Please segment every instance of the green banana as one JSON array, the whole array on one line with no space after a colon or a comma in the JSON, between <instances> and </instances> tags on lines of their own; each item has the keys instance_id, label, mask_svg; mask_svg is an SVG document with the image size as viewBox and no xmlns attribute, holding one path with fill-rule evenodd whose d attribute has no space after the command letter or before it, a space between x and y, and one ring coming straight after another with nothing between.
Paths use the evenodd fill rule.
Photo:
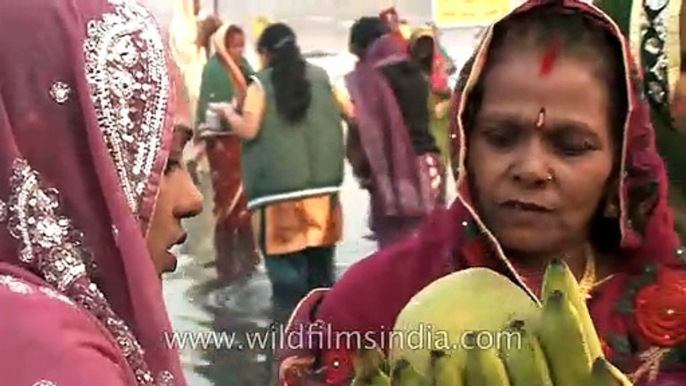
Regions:
<instances>
[{"instance_id":1,"label":"green banana","mask_svg":"<svg viewBox=\"0 0 686 386\"><path fill-rule=\"evenodd\" d=\"M366 384L368 386L390 386L391 384L391 380L389 376L385 373L379 370Z\"/></svg>"},{"instance_id":2,"label":"green banana","mask_svg":"<svg viewBox=\"0 0 686 386\"><path fill-rule=\"evenodd\" d=\"M359 378L354 378L350 386L391 386L391 381L390 377L383 372L377 369L377 373L372 375L365 379Z\"/></svg>"},{"instance_id":3,"label":"green banana","mask_svg":"<svg viewBox=\"0 0 686 386\"><path fill-rule=\"evenodd\" d=\"M589 386L633 386L633 383L628 378L628 377L610 363L605 358L597 358L593 364Z\"/></svg>"},{"instance_id":4,"label":"green banana","mask_svg":"<svg viewBox=\"0 0 686 386\"><path fill-rule=\"evenodd\" d=\"M390 386L390 378L386 373L386 361L382 352L377 349L360 349L353 358L354 378L351 386Z\"/></svg>"},{"instance_id":5,"label":"green banana","mask_svg":"<svg viewBox=\"0 0 686 386\"><path fill-rule=\"evenodd\" d=\"M544 277L542 293L542 299L546 299L555 291L560 291L564 293L571 303L577 312L589 351L592 358L604 357L602 346L586 304L586 300L582 295L577 281L568 267L562 260L553 260L547 268Z\"/></svg>"},{"instance_id":6,"label":"green banana","mask_svg":"<svg viewBox=\"0 0 686 386\"><path fill-rule=\"evenodd\" d=\"M609 364L606 360L602 358L598 358L594 363L592 368L590 386L615 386L617 383L609 368Z\"/></svg>"},{"instance_id":7,"label":"green banana","mask_svg":"<svg viewBox=\"0 0 686 386\"><path fill-rule=\"evenodd\" d=\"M391 386L429 386L430 384L428 378L424 375L415 370L409 361L403 358L397 361L392 371Z\"/></svg>"},{"instance_id":8,"label":"green banana","mask_svg":"<svg viewBox=\"0 0 686 386\"><path fill-rule=\"evenodd\" d=\"M476 345L476 339L474 334L471 334L467 337L468 343L471 347L467 349L467 355L465 367L465 382L467 386L508 386L509 382L505 366L501 360L495 348L491 347L483 349Z\"/></svg>"},{"instance_id":9,"label":"green banana","mask_svg":"<svg viewBox=\"0 0 686 386\"><path fill-rule=\"evenodd\" d=\"M501 353L506 367L511 386L554 386L550 377L545 356L535 335L526 330L523 321L514 321L506 331L509 334L518 334L514 347L501 347Z\"/></svg>"},{"instance_id":10,"label":"green banana","mask_svg":"<svg viewBox=\"0 0 686 386\"><path fill-rule=\"evenodd\" d=\"M541 346L545 354L554 386L578 386L587 380L591 370L592 360L585 339L576 309L571 304L563 292L555 290L548 297L543 306L540 328L537 332Z\"/></svg>"},{"instance_id":11,"label":"green banana","mask_svg":"<svg viewBox=\"0 0 686 386\"><path fill-rule=\"evenodd\" d=\"M452 360L452 357L448 355L445 351L437 350L432 350L430 354L430 381L429 385L434 386L463 386L461 369L460 369L459 364Z\"/></svg>"}]
</instances>

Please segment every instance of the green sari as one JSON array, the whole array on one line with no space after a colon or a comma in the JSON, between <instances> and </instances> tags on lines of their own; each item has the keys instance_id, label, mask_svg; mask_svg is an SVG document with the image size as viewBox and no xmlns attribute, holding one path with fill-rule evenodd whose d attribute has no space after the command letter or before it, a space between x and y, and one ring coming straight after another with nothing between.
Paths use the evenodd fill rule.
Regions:
<instances>
[{"instance_id":1,"label":"green sari","mask_svg":"<svg viewBox=\"0 0 686 386\"><path fill-rule=\"evenodd\" d=\"M200 124L204 122L206 117L206 113L209 103L226 102L231 102L236 97L240 97L237 93L235 84L228 72L223 60L219 54L214 54L208 61L203 70L201 90L197 107L196 124ZM244 77L247 79L255 73L247 60L244 57L242 61L239 65Z\"/></svg>"},{"instance_id":2,"label":"green sari","mask_svg":"<svg viewBox=\"0 0 686 386\"><path fill-rule=\"evenodd\" d=\"M675 209L676 229L682 238L686 238L686 137L675 127L670 108L671 97L680 74L680 61L681 57L679 35L679 14L681 10L681 0L669 0L663 10L654 10L644 5L642 0L597 0L593 3L611 16L625 35L629 38L636 60L640 62L644 77L644 88L651 110L651 115L656 134L656 145L660 154L665 161L670 183L669 200L671 207ZM662 28L666 29L666 35L657 32ZM659 62L666 63L666 66L657 66Z\"/></svg>"}]
</instances>

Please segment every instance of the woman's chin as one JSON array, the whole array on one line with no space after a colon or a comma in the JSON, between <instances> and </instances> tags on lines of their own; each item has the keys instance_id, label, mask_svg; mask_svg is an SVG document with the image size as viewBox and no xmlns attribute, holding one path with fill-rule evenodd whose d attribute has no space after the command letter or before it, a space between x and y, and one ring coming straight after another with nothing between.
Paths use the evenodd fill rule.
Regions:
<instances>
[{"instance_id":1,"label":"woman's chin","mask_svg":"<svg viewBox=\"0 0 686 386\"><path fill-rule=\"evenodd\" d=\"M509 232L505 232L496 236L503 249L510 251L516 251L516 253L524 255L529 254L536 255L545 254L555 250L554 245L557 238L552 235L541 234L540 232L533 232L526 230L520 229Z\"/></svg>"}]
</instances>

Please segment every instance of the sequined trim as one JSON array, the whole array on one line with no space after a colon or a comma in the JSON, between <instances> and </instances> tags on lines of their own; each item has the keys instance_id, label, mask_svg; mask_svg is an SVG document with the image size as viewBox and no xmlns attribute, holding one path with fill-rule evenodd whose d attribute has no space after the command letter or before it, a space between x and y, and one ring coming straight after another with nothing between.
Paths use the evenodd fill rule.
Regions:
<instances>
[{"instance_id":1,"label":"sequined trim","mask_svg":"<svg viewBox=\"0 0 686 386\"><path fill-rule=\"evenodd\" d=\"M33 384L33 386L58 386L57 384L51 381L46 380L42 380Z\"/></svg>"},{"instance_id":2,"label":"sequined trim","mask_svg":"<svg viewBox=\"0 0 686 386\"><path fill-rule=\"evenodd\" d=\"M69 299L69 298L50 288L46 287L38 287L39 292L48 297L62 302L69 305L75 306L75 303Z\"/></svg>"},{"instance_id":3,"label":"sequined trim","mask_svg":"<svg viewBox=\"0 0 686 386\"><path fill-rule=\"evenodd\" d=\"M8 230L19 242L20 259L33 270L41 274L45 281L59 290L63 295L58 294L46 289L41 291L47 295L75 303L98 319L107 329L114 338L134 373L140 386L171 386L171 383L156 383L144 360L142 349L127 326L111 309L105 297L94 283L87 277L84 261L90 254L81 243L82 234L72 226L71 221L59 213L59 196L56 190L43 187L38 173L24 160L20 159L14 161L10 185L11 189L8 208ZM31 293L32 289L27 284L7 276L0 276L0 284L4 285L14 292L23 293Z\"/></svg>"},{"instance_id":4,"label":"sequined trim","mask_svg":"<svg viewBox=\"0 0 686 386\"><path fill-rule=\"evenodd\" d=\"M138 216L141 202L160 147L167 108L170 86L163 39L151 15L145 8L133 1L123 0L109 0L115 7L114 13L105 14L100 20L91 20L88 25L88 34L84 47L88 82L90 86L92 99L100 126L117 169L120 183L132 212Z\"/></svg>"},{"instance_id":5,"label":"sequined trim","mask_svg":"<svg viewBox=\"0 0 686 386\"><path fill-rule=\"evenodd\" d=\"M0 275L0 286L3 286L14 293L25 295L30 295L41 294L49 298L60 301L71 306L76 306L69 298L50 288L40 286L34 287L23 281L12 276L6 275ZM38 291L38 294L34 289L35 287Z\"/></svg>"},{"instance_id":6,"label":"sequined trim","mask_svg":"<svg viewBox=\"0 0 686 386\"><path fill-rule=\"evenodd\" d=\"M5 202L0 201L0 222L2 222L6 221L7 213L7 206Z\"/></svg>"},{"instance_id":7,"label":"sequined trim","mask_svg":"<svg viewBox=\"0 0 686 386\"><path fill-rule=\"evenodd\" d=\"M175 379L174 376L168 371L163 371L158 375L157 380L157 386L174 386L175 382L174 383Z\"/></svg>"},{"instance_id":8,"label":"sequined trim","mask_svg":"<svg viewBox=\"0 0 686 386\"><path fill-rule=\"evenodd\" d=\"M58 104L62 104L66 103L69 99L71 91L70 87L66 84L62 82L56 82L51 85L50 94L51 98Z\"/></svg>"},{"instance_id":9,"label":"sequined trim","mask_svg":"<svg viewBox=\"0 0 686 386\"><path fill-rule=\"evenodd\" d=\"M58 215L55 211L59 206L57 190L51 189L44 190L40 187L38 174L23 160L17 160L14 164L10 185L13 190L9 202L8 224L10 233L20 241L19 250L19 257L22 262L39 269L44 275L45 280L61 291L65 291L77 279L86 275L84 260L92 260L86 257L79 241L83 235L73 228L69 219Z\"/></svg>"},{"instance_id":10,"label":"sequined trim","mask_svg":"<svg viewBox=\"0 0 686 386\"><path fill-rule=\"evenodd\" d=\"M32 288L26 283L11 276L5 275L0 275L0 286L3 286L13 293L22 294L26 295L27 294L32 294L33 292Z\"/></svg>"}]
</instances>

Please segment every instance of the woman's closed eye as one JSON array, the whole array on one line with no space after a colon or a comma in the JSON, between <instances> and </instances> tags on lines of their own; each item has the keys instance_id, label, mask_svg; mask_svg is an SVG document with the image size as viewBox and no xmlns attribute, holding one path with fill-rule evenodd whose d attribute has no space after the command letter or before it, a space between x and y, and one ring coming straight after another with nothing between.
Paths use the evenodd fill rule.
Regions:
<instances>
[{"instance_id":1,"label":"woman's closed eye","mask_svg":"<svg viewBox=\"0 0 686 386\"><path fill-rule=\"evenodd\" d=\"M555 151L564 156L574 157L583 155L589 152L594 151L601 150L602 146L599 144L599 140L595 138L591 138L587 135L573 130L557 130L557 131L550 133L549 140Z\"/></svg>"},{"instance_id":2,"label":"woman's closed eye","mask_svg":"<svg viewBox=\"0 0 686 386\"><path fill-rule=\"evenodd\" d=\"M511 125L497 125L499 126L485 127L479 130L481 134L488 143L495 148L504 150L513 147L522 138L523 132L521 129Z\"/></svg>"}]
</instances>

